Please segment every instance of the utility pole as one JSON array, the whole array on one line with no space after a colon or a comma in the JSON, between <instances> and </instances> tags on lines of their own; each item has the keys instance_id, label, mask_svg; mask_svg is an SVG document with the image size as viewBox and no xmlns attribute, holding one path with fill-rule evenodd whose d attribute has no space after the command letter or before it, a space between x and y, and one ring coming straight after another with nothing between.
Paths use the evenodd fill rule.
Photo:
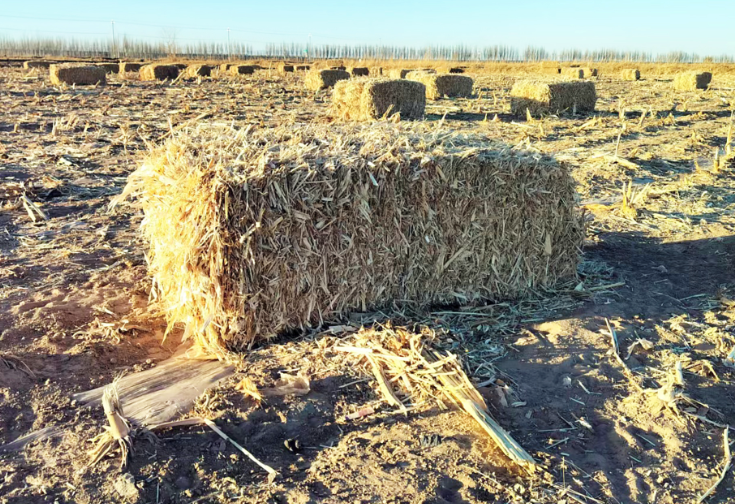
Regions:
<instances>
[{"instance_id":1,"label":"utility pole","mask_svg":"<svg viewBox=\"0 0 735 504\"><path fill-rule=\"evenodd\" d=\"M227 30L228 42L228 60L231 60L232 58L231 48L230 37L230 29L228 26Z\"/></svg>"},{"instance_id":2,"label":"utility pole","mask_svg":"<svg viewBox=\"0 0 735 504\"><path fill-rule=\"evenodd\" d=\"M115 24L114 20L111 21L112 31L112 45L111 56L113 56L117 52L116 48L115 29Z\"/></svg>"}]
</instances>

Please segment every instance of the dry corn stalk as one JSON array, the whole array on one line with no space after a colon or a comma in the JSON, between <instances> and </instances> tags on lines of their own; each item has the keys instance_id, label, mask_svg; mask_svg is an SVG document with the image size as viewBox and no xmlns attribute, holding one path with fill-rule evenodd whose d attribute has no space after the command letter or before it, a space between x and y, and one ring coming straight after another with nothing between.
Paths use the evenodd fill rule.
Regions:
<instances>
[{"instance_id":1,"label":"dry corn stalk","mask_svg":"<svg viewBox=\"0 0 735 504\"><path fill-rule=\"evenodd\" d=\"M89 466L96 464L113 449L116 443L120 448L121 454L121 469L125 469L132 446L132 441L130 425L124 415L119 399L117 389L117 379L105 388L102 400L103 407L109 426L104 427L104 432L95 437L93 440L96 444L94 448L88 452L91 458Z\"/></svg>"}]
</instances>

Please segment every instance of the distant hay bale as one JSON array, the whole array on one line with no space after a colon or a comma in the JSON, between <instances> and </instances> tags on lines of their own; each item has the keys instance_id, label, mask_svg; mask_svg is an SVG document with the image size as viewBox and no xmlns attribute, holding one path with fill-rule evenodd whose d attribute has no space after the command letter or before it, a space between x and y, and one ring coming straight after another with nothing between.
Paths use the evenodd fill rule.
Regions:
<instances>
[{"instance_id":1,"label":"distant hay bale","mask_svg":"<svg viewBox=\"0 0 735 504\"><path fill-rule=\"evenodd\" d=\"M73 63L66 63L64 64L51 64L49 68L50 81L54 85L64 84L77 85L94 85L98 83L102 84L106 84L106 71L102 68L96 65Z\"/></svg>"},{"instance_id":2,"label":"distant hay bale","mask_svg":"<svg viewBox=\"0 0 735 504\"><path fill-rule=\"evenodd\" d=\"M193 64L187 66L185 70L185 77L190 78L206 77L211 76L212 70L212 66L204 64Z\"/></svg>"},{"instance_id":3,"label":"distant hay bale","mask_svg":"<svg viewBox=\"0 0 735 504\"><path fill-rule=\"evenodd\" d=\"M310 65L297 65L295 68L296 71L305 71L303 72L310 70Z\"/></svg>"},{"instance_id":4,"label":"distant hay bale","mask_svg":"<svg viewBox=\"0 0 735 504\"><path fill-rule=\"evenodd\" d=\"M344 313L410 306L412 311L457 304L464 306L493 299L512 299L575 277L584 233L583 222L575 206L575 184L566 166L543 155L488 143L486 136L436 134L404 123L379 122L368 124L300 124L269 128L240 129L205 125L176 133L163 145L150 152L130 179L121 197L136 194L145 214L141 229L150 245L147 257L157 299L171 326L185 326L184 338L193 339L213 351L248 349L252 344L293 329L315 327Z\"/></svg>"},{"instance_id":5,"label":"distant hay bale","mask_svg":"<svg viewBox=\"0 0 735 504\"><path fill-rule=\"evenodd\" d=\"M353 77L368 76L370 75L370 69L367 67L351 67L348 71Z\"/></svg>"},{"instance_id":6,"label":"distant hay bale","mask_svg":"<svg viewBox=\"0 0 735 504\"><path fill-rule=\"evenodd\" d=\"M119 63L119 72L121 73L134 72L138 72L143 65L140 63L123 62Z\"/></svg>"},{"instance_id":7,"label":"distant hay bale","mask_svg":"<svg viewBox=\"0 0 735 504\"><path fill-rule=\"evenodd\" d=\"M681 91L695 91L699 89L707 89L712 79L712 73L706 72L691 71L682 73L675 76L673 84L675 89Z\"/></svg>"},{"instance_id":8,"label":"distant hay bale","mask_svg":"<svg viewBox=\"0 0 735 504\"><path fill-rule=\"evenodd\" d=\"M402 79L376 79L361 78L352 80L343 80L335 84L332 107L334 113L342 119L353 120L372 120L400 113L401 120L421 119L424 114L426 101L424 85L418 82Z\"/></svg>"},{"instance_id":9,"label":"distant hay bale","mask_svg":"<svg viewBox=\"0 0 735 504\"><path fill-rule=\"evenodd\" d=\"M532 115L549 114L556 114L566 110L575 110L579 112L590 112L594 110L597 97L594 83L589 81L545 82L526 80L516 82L511 90L511 113L517 116L525 116L527 109Z\"/></svg>"},{"instance_id":10,"label":"distant hay bale","mask_svg":"<svg viewBox=\"0 0 735 504\"><path fill-rule=\"evenodd\" d=\"M640 71L637 69L624 69L621 73L621 78L622 80L631 81L636 81L640 80Z\"/></svg>"},{"instance_id":11,"label":"distant hay bale","mask_svg":"<svg viewBox=\"0 0 735 504\"><path fill-rule=\"evenodd\" d=\"M370 75L377 77L382 76L383 76L384 71L382 67L371 67L370 70Z\"/></svg>"},{"instance_id":12,"label":"distant hay bale","mask_svg":"<svg viewBox=\"0 0 735 504\"><path fill-rule=\"evenodd\" d=\"M220 64L218 69L221 74L229 73L231 67L235 66L235 64L233 63L223 63L221 64Z\"/></svg>"},{"instance_id":13,"label":"distant hay bale","mask_svg":"<svg viewBox=\"0 0 735 504\"><path fill-rule=\"evenodd\" d=\"M585 76L584 70L580 68L576 67L570 67L566 68L561 68L561 75L572 78L583 79Z\"/></svg>"},{"instance_id":14,"label":"distant hay bale","mask_svg":"<svg viewBox=\"0 0 735 504\"><path fill-rule=\"evenodd\" d=\"M183 63L173 63L172 65L178 68L180 72L186 70L186 68L190 65Z\"/></svg>"},{"instance_id":15,"label":"distant hay bale","mask_svg":"<svg viewBox=\"0 0 735 504\"><path fill-rule=\"evenodd\" d=\"M330 69L333 70L338 70L345 71L347 70L345 66L341 65L337 65L339 66L331 66Z\"/></svg>"},{"instance_id":16,"label":"distant hay bale","mask_svg":"<svg viewBox=\"0 0 735 504\"><path fill-rule=\"evenodd\" d=\"M255 73L255 67L251 65L231 65L228 72L232 75L250 75Z\"/></svg>"},{"instance_id":17,"label":"distant hay bale","mask_svg":"<svg viewBox=\"0 0 735 504\"><path fill-rule=\"evenodd\" d=\"M404 79L408 73L412 71L411 69L392 69L388 70L388 77L392 79Z\"/></svg>"},{"instance_id":18,"label":"distant hay bale","mask_svg":"<svg viewBox=\"0 0 735 504\"><path fill-rule=\"evenodd\" d=\"M288 64L281 64L277 67L281 73L293 73L294 71L294 65Z\"/></svg>"},{"instance_id":19,"label":"distant hay bale","mask_svg":"<svg viewBox=\"0 0 735 504\"><path fill-rule=\"evenodd\" d=\"M53 62L38 60L30 60L23 63L23 68L26 69L40 68L44 69L48 69Z\"/></svg>"},{"instance_id":20,"label":"distant hay bale","mask_svg":"<svg viewBox=\"0 0 735 504\"><path fill-rule=\"evenodd\" d=\"M95 63L95 65L99 67L104 69L107 74L115 74L119 73L120 65L119 63Z\"/></svg>"},{"instance_id":21,"label":"distant hay bale","mask_svg":"<svg viewBox=\"0 0 735 504\"><path fill-rule=\"evenodd\" d=\"M177 65L159 64L149 64L141 67L139 71L140 73L140 79L144 81L174 79L178 77L180 71Z\"/></svg>"},{"instance_id":22,"label":"distant hay bale","mask_svg":"<svg viewBox=\"0 0 735 504\"><path fill-rule=\"evenodd\" d=\"M453 74L461 74L465 73L465 72L464 68L458 67L451 67L450 69L449 67L448 73Z\"/></svg>"},{"instance_id":23,"label":"distant hay bale","mask_svg":"<svg viewBox=\"0 0 735 504\"><path fill-rule=\"evenodd\" d=\"M467 76L455 74L433 74L422 72L410 72L406 78L410 80L414 80L423 83L426 87L426 99L435 100L445 97L468 97L472 95L473 85L473 79Z\"/></svg>"},{"instance_id":24,"label":"distant hay bale","mask_svg":"<svg viewBox=\"0 0 735 504\"><path fill-rule=\"evenodd\" d=\"M598 68L582 67L579 69L582 70L583 74L582 78L586 78L597 77L598 75Z\"/></svg>"},{"instance_id":25,"label":"distant hay bale","mask_svg":"<svg viewBox=\"0 0 735 504\"><path fill-rule=\"evenodd\" d=\"M328 88L334 87L335 83L341 80L346 80L350 78L350 74L343 70L333 70L315 70L309 71L306 75L304 82L307 89L315 91Z\"/></svg>"}]
</instances>

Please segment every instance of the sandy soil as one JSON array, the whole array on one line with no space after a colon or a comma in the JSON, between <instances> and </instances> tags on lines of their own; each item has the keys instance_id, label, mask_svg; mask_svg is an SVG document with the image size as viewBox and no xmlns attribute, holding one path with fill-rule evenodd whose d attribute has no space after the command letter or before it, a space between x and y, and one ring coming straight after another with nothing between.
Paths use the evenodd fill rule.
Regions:
<instances>
[{"instance_id":1,"label":"sandy soil","mask_svg":"<svg viewBox=\"0 0 735 504\"><path fill-rule=\"evenodd\" d=\"M579 282L522 302L498 304L484 322L471 315L441 312L395 323L427 323L450 332L446 344L462 355L497 421L544 467L544 474L531 477L511 465L465 413L426 406L401 415L382 401L369 374L333 348L343 335L312 333L277 341L241 357L236 374L199 397L190 415L211 417L227 434L281 473L273 485L256 465L206 427L165 430L156 441L137 438L128 468L121 472L116 453L89 468L87 451L106 423L101 408L86 408L71 399L74 393L109 383L117 374L152 368L176 352L179 333L163 338L165 322L150 299L144 244L137 232L142 216L135 204L108 211L109 199L119 193L150 143L160 142L177 129L201 120L265 127L289 121L329 121L328 95L305 92L299 76L280 77L262 71L253 76L160 84L111 77L106 87L51 88L42 72L2 67L0 83L0 446L31 432L50 427L55 435L0 454L0 503L140 502L144 503L233 502L310 503L314 502L459 503L491 502L692 503L718 479L723 464L723 425L735 417L734 365L725 359L735 347L734 269L735 179L732 163L714 164L716 150L725 148L734 100L735 75L717 75L708 92L674 93L666 77L627 83L602 74L596 83L600 99L594 116L519 120L507 115L509 88L518 76L475 75L478 98L430 103L427 118L439 128L473 132L554 155L570 163L587 216L588 234ZM304 373L312 381L309 395L271 398L259 405L236 388L246 374L259 387L271 386L281 372ZM674 408L654 392L671 380L677 361L682 363L685 393L692 401ZM708 502L734 502L735 476L731 469ZM606 318L615 330L629 375L612 353ZM345 416L370 405L376 412L353 421ZM623 183L632 182L631 203L622 205ZM289 451L283 441L299 439L302 450ZM22 194L48 218L21 202Z\"/></svg>"}]
</instances>

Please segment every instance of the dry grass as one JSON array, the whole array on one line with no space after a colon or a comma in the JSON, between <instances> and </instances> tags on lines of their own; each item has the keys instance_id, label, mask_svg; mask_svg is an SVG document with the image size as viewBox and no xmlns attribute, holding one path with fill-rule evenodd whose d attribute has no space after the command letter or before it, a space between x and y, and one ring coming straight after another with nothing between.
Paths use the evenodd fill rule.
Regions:
<instances>
[{"instance_id":1,"label":"dry grass","mask_svg":"<svg viewBox=\"0 0 735 504\"><path fill-rule=\"evenodd\" d=\"M528 110L532 115L549 114L557 114L565 111L580 112L589 112L594 110L597 97L594 83L582 81L554 82L524 80L515 83L511 91L511 113L517 116L525 116Z\"/></svg>"},{"instance_id":2,"label":"dry grass","mask_svg":"<svg viewBox=\"0 0 735 504\"><path fill-rule=\"evenodd\" d=\"M337 82L341 80L346 80L350 78L350 74L343 70L333 70L313 70L308 72L304 80L305 87L310 90L315 91L334 87Z\"/></svg>"},{"instance_id":3,"label":"dry grass","mask_svg":"<svg viewBox=\"0 0 735 504\"><path fill-rule=\"evenodd\" d=\"M424 114L426 99L425 93L426 89L423 84L402 79L393 80L385 79L370 79L364 78L338 82L335 86L333 97L332 113L341 119L354 120L371 120L399 114L401 119L421 119Z\"/></svg>"},{"instance_id":4,"label":"dry grass","mask_svg":"<svg viewBox=\"0 0 735 504\"><path fill-rule=\"evenodd\" d=\"M137 193L145 211L144 232L150 244L150 271L171 325L186 324L185 335L212 349L246 349L257 339L268 338L286 330L313 325L350 310L384 306L399 301L418 307L512 297L575 275L583 227L575 207L574 185L565 167L542 155L511 151L502 144L491 150L485 138L447 135L440 137L421 123L392 124L384 122L365 127L354 125L301 125L259 130L218 127L185 130L151 153L131 178L121 198Z\"/></svg>"},{"instance_id":5,"label":"dry grass","mask_svg":"<svg viewBox=\"0 0 735 504\"><path fill-rule=\"evenodd\" d=\"M49 67L49 72L50 80L53 85L67 84L72 85L93 85L106 83L106 73L105 69L95 65L71 63L53 64Z\"/></svg>"},{"instance_id":6,"label":"dry grass","mask_svg":"<svg viewBox=\"0 0 735 504\"><path fill-rule=\"evenodd\" d=\"M140 79L144 81L174 79L178 77L180 70L177 65L161 64L149 64L141 67L139 71L140 75Z\"/></svg>"}]
</instances>

